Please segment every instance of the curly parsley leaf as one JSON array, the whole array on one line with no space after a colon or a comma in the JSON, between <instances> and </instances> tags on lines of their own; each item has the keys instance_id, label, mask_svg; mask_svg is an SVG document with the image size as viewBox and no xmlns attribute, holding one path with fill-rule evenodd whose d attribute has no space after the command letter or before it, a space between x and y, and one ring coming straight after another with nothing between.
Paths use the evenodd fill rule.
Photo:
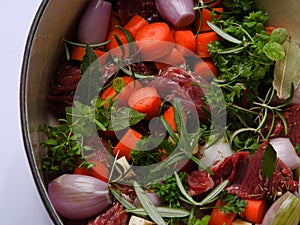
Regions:
<instances>
[{"instance_id":1,"label":"curly parsley leaf","mask_svg":"<svg viewBox=\"0 0 300 225\"><path fill-rule=\"evenodd\" d=\"M235 194L230 194L225 190L223 191L222 191L220 195L220 199L222 200L222 203L220 207L220 210L225 212L227 214L231 212L235 213L244 212L245 208L247 205L247 203Z\"/></svg>"},{"instance_id":2,"label":"curly parsley leaf","mask_svg":"<svg viewBox=\"0 0 300 225\"><path fill-rule=\"evenodd\" d=\"M154 192L164 201L165 205L166 205L171 208L182 208L179 197L181 193L177 185L177 181L174 175L165 179L162 183L158 182L151 184L152 187ZM186 189L188 188L187 181L187 177L188 179L187 173L179 173L179 177L185 188Z\"/></svg>"}]
</instances>

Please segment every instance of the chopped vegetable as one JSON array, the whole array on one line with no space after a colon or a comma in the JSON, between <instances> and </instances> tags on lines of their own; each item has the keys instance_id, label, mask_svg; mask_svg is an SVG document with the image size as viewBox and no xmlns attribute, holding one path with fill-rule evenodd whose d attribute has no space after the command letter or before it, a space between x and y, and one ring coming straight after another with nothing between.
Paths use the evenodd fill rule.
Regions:
<instances>
[{"instance_id":1,"label":"chopped vegetable","mask_svg":"<svg viewBox=\"0 0 300 225\"><path fill-rule=\"evenodd\" d=\"M210 32L201 33L197 35L196 40L196 51L197 55L201 58L207 58L211 57L210 53L208 49L208 44L210 44L210 43L218 40L219 38L217 35L217 33L213 31L208 31Z\"/></svg>"},{"instance_id":2,"label":"chopped vegetable","mask_svg":"<svg viewBox=\"0 0 300 225\"><path fill-rule=\"evenodd\" d=\"M136 35L136 39L135 39L137 44L140 48L141 54L144 60L147 61L154 61L159 58L170 53L173 49L174 45L174 39L172 35L168 24L163 22L156 22L147 25L140 29L139 30Z\"/></svg>"},{"instance_id":3,"label":"chopped vegetable","mask_svg":"<svg viewBox=\"0 0 300 225\"><path fill-rule=\"evenodd\" d=\"M194 31L197 33L202 32L209 31L212 29L207 25L207 21L212 21L212 17L217 17L217 13L216 15L215 11L221 13L219 12L223 12L223 8L212 8L212 10L206 8L202 8L199 16L200 18L196 20L194 27Z\"/></svg>"},{"instance_id":4,"label":"chopped vegetable","mask_svg":"<svg viewBox=\"0 0 300 225\"><path fill-rule=\"evenodd\" d=\"M144 18L138 15L134 15L124 26L124 28L130 33L133 38L134 40L135 38L137 33L140 29L148 24L149 24Z\"/></svg>"},{"instance_id":5,"label":"chopped vegetable","mask_svg":"<svg viewBox=\"0 0 300 225\"><path fill-rule=\"evenodd\" d=\"M71 54L70 58L74 60L82 61L84 56L86 53L86 49L85 47L77 46L73 45L72 48ZM101 50L95 49L94 50L94 51L98 58L104 55L106 52ZM100 64L104 65L105 64L108 57L107 53L104 58L102 57L100 63Z\"/></svg>"},{"instance_id":6,"label":"chopped vegetable","mask_svg":"<svg viewBox=\"0 0 300 225\"><path fill-rule=\"evenodd\" d=\"M267 211L267 203L265 199L258 200L252 199L242 199L246 202L247 206L245 208L244 212L241 213L241 217L244 219L253 223L258 223L259 225L262 221Z\"/></svg>"},{"instance_id":7,"label":"chopped vegetable","mask_svg":"<svg viewBox=\"0 0 300 225\"><path fill-rule=\"evenodd\" d=\"M162 56L161 58L157 59L157 62L155 62L156 67L159 69L161 69L168 65L177 66L184 64L186 61L182 53L178 49L174 47L172 51L166 55Z\"/></svg>"},{"instance_id":8,"label":"chopped vegetable","mask_svg":"<svg viewBox=\"0 0 300 225\"><path fill-rule=\"evenodd\" d=\"M143 87L133 92L131 96L129 97L128 101L128 105L133 109L141 113L147 114L146 115L145 119L150 119L158 115L160 111L162 101L155 88L151 87Z\"/></svg>"},{"instance_id":9,"label":"chopped vegetable","mask_svg":"<svg viewBox=\"0 0 300 225\"><path fill-rule=\"evenodd\" d=\"M99 179L105 182L108 182L109 175L109 171L106 165L106 164L103 163L99 161L89 161L89 163L90 164L86 165L77 166L74 171L74 174L78 174L91 176Z\"/></svg>"},{"instance_id":10,"label":"chopped vegetable","mask_svg":"<svg viewBox=\"0 0 300 225\"><path fill-rule=\"evenodd\" d=\"M132 77L126 76L124 76L117 79L116 78L114 83L100 93L100 97L105 101L113 101L118 100L118 106L122 107L123 106L128 106L128 100L133 92L138 89L142 87L142 85L138 80L134 80Z\"/></svg>"},{"instance_id":11,"label":"chopped vegetable","mask_svg":"<svg viewBox=\"0 0 300 225\"><path fill-rule=\"evenodd\" d=\"M116 27L109 31L107 35L106 40L110 42L106 45L106 46L110 53L111 54L115 57L120 58L128 58L129 56L129 49L128 42L129 42L125 33L118 27ZM123 54L122 49L119 44L123 45L125 53ZM118 42L120 41L121 43Z\"/></svg>"},{"instance_id":12,"label":"chopped vegetable","mask_svg":"<svg viewBox=\"0 0 300 225\"><path fill-rule=\"evenodd\" d=\"M196 52L196 44L195 37L192 31L188 29L184 29L180 30L175 30L174 35L174 37L177 49L184 55L190 55Z\"/></svg>"},{"instance_id":13,"label":"chopped vegetable","mask_svg":"<svg viewBox=\"0 0 300 225\"><path fill-rule=\"evenodd\" d=\"M236 216L236 213L230 212L226 213L220 209L220 206L222 206L222 201L219 199L216 204L215 207L212 212L210 216L210 219L208 225L231 225L234 220Z\"/></svg>"},{"instance_id":14,"label":"chopped vegetable","mask_svg":"<svg viewBox=\"0 0 300 225\"><path fill-rule=\"evenodd\" d=\"M115 155L113 156L118 156L118 158L125 156L128 162L132 159L131 158L130 152L134 149L136 148L136 144L142 137L142 135L138 132L130 128L126 131L126 132L122 137L118 143L114 148L113 154Z\"/></svg>"},{"instance_id":15,"label":"chopped vegetable","mask_svg":"<svg viewBox=\"0 0 300 225\"><path fill-rule=\"evenodd\" d=\"M172 106L171 105L168 109L163 112L163 117L164 117L166 121L175 133L177 130L175 120L174 111L174 107Z\"/></svg>"}]
</instances>

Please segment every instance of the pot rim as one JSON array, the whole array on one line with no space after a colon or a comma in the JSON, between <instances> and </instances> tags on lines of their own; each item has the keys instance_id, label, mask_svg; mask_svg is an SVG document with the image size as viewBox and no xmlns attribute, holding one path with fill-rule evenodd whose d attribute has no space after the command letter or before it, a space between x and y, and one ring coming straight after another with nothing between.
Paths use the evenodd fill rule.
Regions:
<instances>
[{"instance_id":1,"label":"pot rim","mask_svg":"<svg viewBox=\"0 0 300 225\"><path fill-rule=\"evenodd\" d=\"M25 48L22 62L20 83L19 92L20 106L19 104L20 110L20 114L21 128L23 140L23 146L24 144L26 154L34 181L41 199L52 221L56 225L63 225L59 217L53 207L48 197L48 195L41 178L33 155L32 146L30 142L29 132L27 119L26 90L28 74L28 69L30 60L30 56L34 39L36 32L46 8L50 1L51 0L42 0L36 13L28 33L27 40L25 44Z\"/></svg>"}]
</instances>

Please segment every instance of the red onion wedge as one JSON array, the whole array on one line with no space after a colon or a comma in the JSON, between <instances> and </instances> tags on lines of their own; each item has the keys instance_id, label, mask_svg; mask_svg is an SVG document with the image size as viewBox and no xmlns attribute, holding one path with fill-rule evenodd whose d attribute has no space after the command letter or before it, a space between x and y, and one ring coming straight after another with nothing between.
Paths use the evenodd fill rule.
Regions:
<instances>
[{"instance_id":1,"label":"red onion wedge","mask_svg":"<svg viewBox=\"0 0 300 225\"><path fill-rule=\"evenodd\" d=\"M84 11L79 23L78 30L78 41L81 43L94 44L98 44L104 42L106 38L109 26L110 16L111 16L112 4L108 2L101 0L91 0Z\"/></svg>"},{"instance_id":2,"label":"red onion wedge","mask_svg":"<svg viewBox=\"0 0 300 225\"><path fill-rule=\"evenodd\" d=\"M155 1L156 7L157 9L162 18L169 22L171 24L176 28L182 28L187 26L191 24L195 19L195 12L193 9L194 5L194 1L192 0L157 0Z\"/></svg>"},{"instance_id":3,"label":"red onion wedge","mask_svg":"<svg viewBox=\"0 0 300 225\"><path fill-rule=\"evenodd\" d=\"M48 188L48 192L50 200L58 214L66 218L71 219L84 219L99 214L112 204L112 200L110 196L107 183L91 176L74 174L63 174L49 183Z\"/></svg>"}]
</instances>

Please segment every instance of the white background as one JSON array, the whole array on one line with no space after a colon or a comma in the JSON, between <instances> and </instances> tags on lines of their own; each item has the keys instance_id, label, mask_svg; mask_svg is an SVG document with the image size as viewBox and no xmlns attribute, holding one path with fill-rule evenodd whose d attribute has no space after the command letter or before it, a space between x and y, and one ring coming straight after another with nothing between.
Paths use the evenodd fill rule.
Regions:
<instances>
[{"instance_id":1,"label":"white background","mask_svg":"<svg viewBox=\"0 0 300 225\"><path fill-rule=\"evenodd\" d=\"M21 67L26 40L31 24L41 2L41 0L20 0L16 1L4 0L0 0L0 86L1 84L0 93L0 168L0 225L48 225L52 224L38 193L30 170L23 144L20 125L19 100L19 84Z\"/></svg>"}]
</instances>

